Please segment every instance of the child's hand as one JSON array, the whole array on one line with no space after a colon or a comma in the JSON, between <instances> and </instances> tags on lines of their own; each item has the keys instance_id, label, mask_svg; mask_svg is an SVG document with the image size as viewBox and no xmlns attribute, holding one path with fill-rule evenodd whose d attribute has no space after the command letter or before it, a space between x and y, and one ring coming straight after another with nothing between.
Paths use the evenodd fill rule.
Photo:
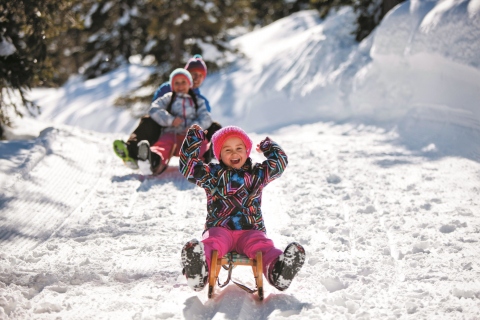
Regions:
<instances>
[{"instance_id":1,"label":"child's hand","mask_svg":"<svg viewBox=\"0 0 480 320\"><path fill-rule=\"evenodd\" d=\"M193 124L191 127L191 129L194 129L198 131L200 131L203 129L197 124Z\"/></svg>"},{"instance_id":2,"label":"child's hand","mask_svg":"<svg viewBox=\"0 0 480 320\"><path fill-rule=\"evenodd\" d=\"M198 124L194 124L189 128L195 130L197 132L203 132L204 134L202 138L202 139L206 139L204 137L206 136L207 132L207 130L203 130Z\"/></svg>"},{"instance_id":3,"label":"child's hand","mask_svg":"<svg viewBox=\"0 0 480 320\"><path fill-rule=\"evenodd\" d=\"M256 151L260 153L264 153L263 152L260 148L260 145L264 145L264 148L268 149L268 148L270 144L271 140L267 135L267 137L258 144L257 143Z\"/></svg>"},{"instance_id":4,"label":"child's hand","mask_svg":"<svg viewBox=\"0 0 480 320\"><path fill-rule=\"evenodd\" d=\"M199 125L195 124L194 123L191 127L191 129L194 129L198 131L203 131L205 136L207 135L208 130L203 130Z\"/></svg>"},{"instance_id":5,"label":"child's hand","mask_svg":"<svg viewBox=\"0 0 480 320\"><path fill-rule=\"evenodd\" d=\"M183 123L183 119L179 117L177 117L173 120L172 125L174 127L176 127L182 124Z\"/></svg>"}]
</instances>

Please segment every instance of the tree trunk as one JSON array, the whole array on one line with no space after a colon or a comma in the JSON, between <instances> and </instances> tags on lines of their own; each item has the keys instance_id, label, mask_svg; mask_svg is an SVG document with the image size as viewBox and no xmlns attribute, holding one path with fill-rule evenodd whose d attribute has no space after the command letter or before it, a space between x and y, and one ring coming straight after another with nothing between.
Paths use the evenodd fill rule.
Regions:
<instances>
[{"instance_id":1,"label":"tree trunk","mask_svg":"<svg viewBox=\"0 0 480 320\"><path fill-rule=\"evenodd\" d=\"M181 40L181 25L174 25L173 28L173 33L174 37L172 45L174 61L174 65L177 66L180 64L181 60L181 51L182 47ZM178 7L179 6L175 6L174 13L174 17L173 21L176 22L179 17L180 19L180 13Z\"/></svg>"}]
</instances>

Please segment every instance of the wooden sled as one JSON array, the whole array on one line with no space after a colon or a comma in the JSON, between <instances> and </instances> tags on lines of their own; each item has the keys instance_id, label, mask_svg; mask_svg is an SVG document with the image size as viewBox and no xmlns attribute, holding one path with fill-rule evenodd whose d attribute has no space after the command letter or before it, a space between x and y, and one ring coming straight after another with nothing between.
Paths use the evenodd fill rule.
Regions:
<instances>
[{"instance_id":1,"label":"wooden sled","mask_svg":"<svg viewBox=\"0 0 480 320\"><path fill-rule=\"evenodd\" d=\"M232 280L232 282L249 293L253 293L257 292L260 301L264 299L263 283L262 253L258 251L255 259L251 259L244 255L239 254L235 252L231 252L222 257L218 258L218 253L215 249L212 254L209 279L208 298L212 298L216 282L218 282L218 287L223 287L227 285L231 279L231 275L232 271L235 266L251 266L255 277L256 289L252 290L244 285L236 282ZM221 284L218 278L222 265L224 269L228 270L228 278L224 284Z\"/></svg>"}]
</instances>

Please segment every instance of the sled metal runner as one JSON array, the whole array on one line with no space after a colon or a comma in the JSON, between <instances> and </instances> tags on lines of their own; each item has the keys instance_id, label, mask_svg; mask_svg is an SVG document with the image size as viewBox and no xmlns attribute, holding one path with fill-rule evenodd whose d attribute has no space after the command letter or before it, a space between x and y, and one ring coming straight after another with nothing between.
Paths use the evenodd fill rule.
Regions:
<instances>
[{"instance_id":1,"label":"sled metal runner","mask_svg":"<svg viewBox=\"0 0 480 320\"><path fill-rule=\"evenodd\" d=\"M228 253L222 257L218 257L218 253L215 249L212 254L211 263L211 270L209 278L208 298L212 298L216 281L221 289L224 287L231 281L244 290L250 293L257 293L260 301L264 299L263 285L262 254L259 250L256 254L255 260L247 257L247 256L233 252ZM251 266L255 277L256 289L251 289L244 285L234 281L231 278L232 271L235 266ZM220 283L219 274L222 267L228 271L227 280L222 284Z\"/></svg>"}]
</instances>

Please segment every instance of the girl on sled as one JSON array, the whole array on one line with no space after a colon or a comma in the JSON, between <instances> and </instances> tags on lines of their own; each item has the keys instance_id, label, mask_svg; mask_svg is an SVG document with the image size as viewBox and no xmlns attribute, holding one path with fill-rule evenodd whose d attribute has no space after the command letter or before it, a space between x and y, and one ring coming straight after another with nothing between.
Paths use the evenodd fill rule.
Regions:
<instances>
[{"instance_id":1,"label":"girl on sled","mask_svg":"<svg viewBox=\"0 0 480 320\"><path fill-rule=\"evenodd\" d=\"M217 249L219 257L233 251L254 259L257 251L262 251L264 276L272 286L282 291L288 288L292 280L301 268L305 260L305 249L297 242L290 243L283 252L274 246L273 241L267 237L261 209L262 190L268 183L281 176L287 165L287 156L278 144L267 138L257 145L257 151L262 152L268 160L254 165L249 155L252 148L252 141L242 129L234 126L225 127L217 131L212 137L213 151L219 163L204 164L199 157L206 133L197 125L193 125L188 131L180 151L180 172L188 179L204 189L207 196L207 215L204 232L201 241L194 239L186 243L181 252L183 271L189 286L196 291L202 290L208 282L212 251Z\"/></svg>"}]
</instances>

